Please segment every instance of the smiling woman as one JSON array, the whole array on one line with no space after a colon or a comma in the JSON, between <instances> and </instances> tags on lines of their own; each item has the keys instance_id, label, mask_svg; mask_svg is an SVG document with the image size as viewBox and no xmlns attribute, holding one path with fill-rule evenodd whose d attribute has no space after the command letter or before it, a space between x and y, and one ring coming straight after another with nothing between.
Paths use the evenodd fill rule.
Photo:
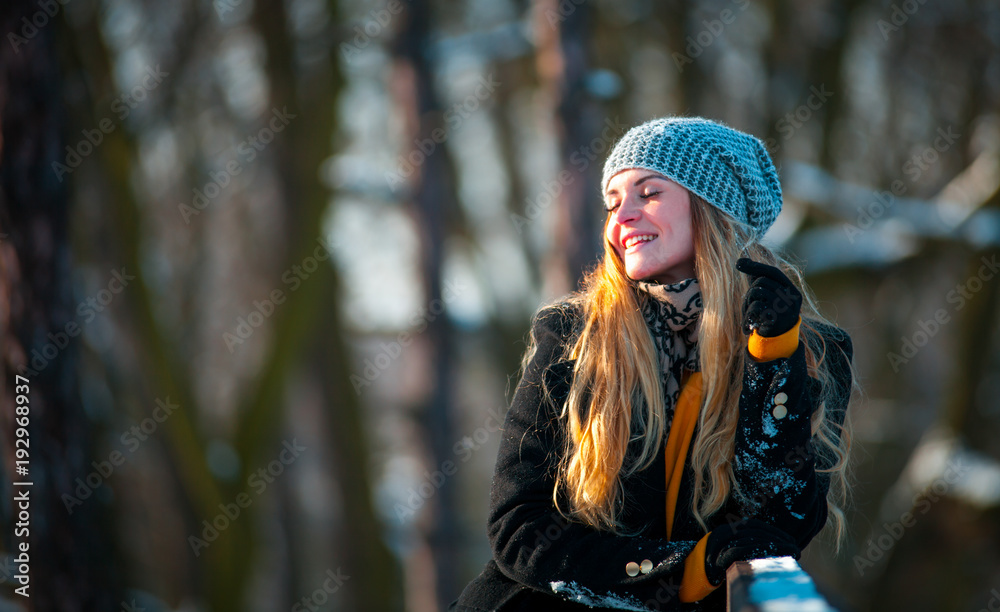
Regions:
<instances>
[{"instance_id":1,"label":"smiling woman","mask_svg":"<svg viewBox=\"0 0 1000 612\"><path fill-rule=\"evenodd\" d=\"M662 118L633 128L616 144L605 163L602 187L607 212L604 257L586 277L580 290L540 310L535 316L520 381L505 420L492 488L488 530L494 558L451 606L452 610L725 609L723 582L727 568L735 561L774 556L796 556L831 519L839 542L844 532L843 505L850 431L844 422L854 382L851 338L820 315L799 271L759 242L781 210L781 188L773 163L759 139L703 118Z\"/></svg>"},{"instance_id":2,"label":"smiling woman","mask_svg":"<svg viewBox=\"0 0 1000 612\"><path fill-rule=\"evenodd\" d=\"M606 238L622 261L629 277L640 280L649 279L664 283L672 283L694 276L694 246L691 228L690 195L686 189L656 172L636 168L623 171L609 181L605 197L609 216L606 227Z\"/></svg>"}]
</instances>

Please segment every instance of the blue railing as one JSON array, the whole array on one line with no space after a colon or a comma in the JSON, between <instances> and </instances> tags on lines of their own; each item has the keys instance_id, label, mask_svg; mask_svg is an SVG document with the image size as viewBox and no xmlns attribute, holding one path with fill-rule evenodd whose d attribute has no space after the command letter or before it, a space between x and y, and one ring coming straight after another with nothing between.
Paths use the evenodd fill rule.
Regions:
<instances>
[{"instance_id":1,"label":"blue railing","mask_svg":"<svg viewBox=\"0 0 1000 612\"><path fill-rule=\"evenodd\" d=\"M735 563L727 570L728 596L728 612L837 612L819 593L812 579L801 567L792 556L759 559Z\"/></svg>"}]
</instances>

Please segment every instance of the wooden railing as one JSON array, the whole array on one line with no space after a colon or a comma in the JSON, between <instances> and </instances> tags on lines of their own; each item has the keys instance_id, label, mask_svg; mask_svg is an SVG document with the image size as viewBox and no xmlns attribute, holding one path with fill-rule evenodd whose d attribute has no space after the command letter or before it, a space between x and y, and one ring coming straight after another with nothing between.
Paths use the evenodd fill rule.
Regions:
<instances>
[{"instance_id":1,"label":"wooden railing","mask_svg":"<svg viewBox=\"0 0 1000 612\"><path fill-rule=\"evenodd\" d=\"M793 557L785 556L735 563L727 570L728 596L728 612L836 612L834 608L819 594L812 579L801 567Z\"/></svg>"}]
</instances>

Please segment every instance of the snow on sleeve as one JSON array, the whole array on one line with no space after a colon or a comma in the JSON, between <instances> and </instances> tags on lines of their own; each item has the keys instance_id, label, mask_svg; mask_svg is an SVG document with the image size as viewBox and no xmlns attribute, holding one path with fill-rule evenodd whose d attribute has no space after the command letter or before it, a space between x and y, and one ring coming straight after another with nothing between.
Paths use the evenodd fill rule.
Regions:
<instances>
[{"instance_id":1,"label":"snow on sleeve","mask_svg":"<svg viewBox=\"0 0 1000 612\"><path fill-rule=\"evenodd\" d=\"M549 583L553 592L575 602L592 607L628 610L643 612L649 610L637 598L610 593L603 595L598 595L589 589L575 582L553 581Z\"/></svg>"}]
</instances>

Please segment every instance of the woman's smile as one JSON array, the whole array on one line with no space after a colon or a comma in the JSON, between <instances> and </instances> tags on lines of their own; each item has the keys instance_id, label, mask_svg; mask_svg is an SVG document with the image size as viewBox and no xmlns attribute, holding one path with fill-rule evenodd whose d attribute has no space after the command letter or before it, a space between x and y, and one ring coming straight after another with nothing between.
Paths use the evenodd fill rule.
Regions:
<instances>
[{"instance_id":1,"label":"woman's smile","mask_svg":"<svg viewBox=\"0 0 1000 612\"><path fill-rule=\"evenodd\" d=\"M641 246L655 239L657 236L650 234L640 234L634 235L624 239L622 242L626 249L626 250L634 247Z\"/></svg>"}]
</instances>

